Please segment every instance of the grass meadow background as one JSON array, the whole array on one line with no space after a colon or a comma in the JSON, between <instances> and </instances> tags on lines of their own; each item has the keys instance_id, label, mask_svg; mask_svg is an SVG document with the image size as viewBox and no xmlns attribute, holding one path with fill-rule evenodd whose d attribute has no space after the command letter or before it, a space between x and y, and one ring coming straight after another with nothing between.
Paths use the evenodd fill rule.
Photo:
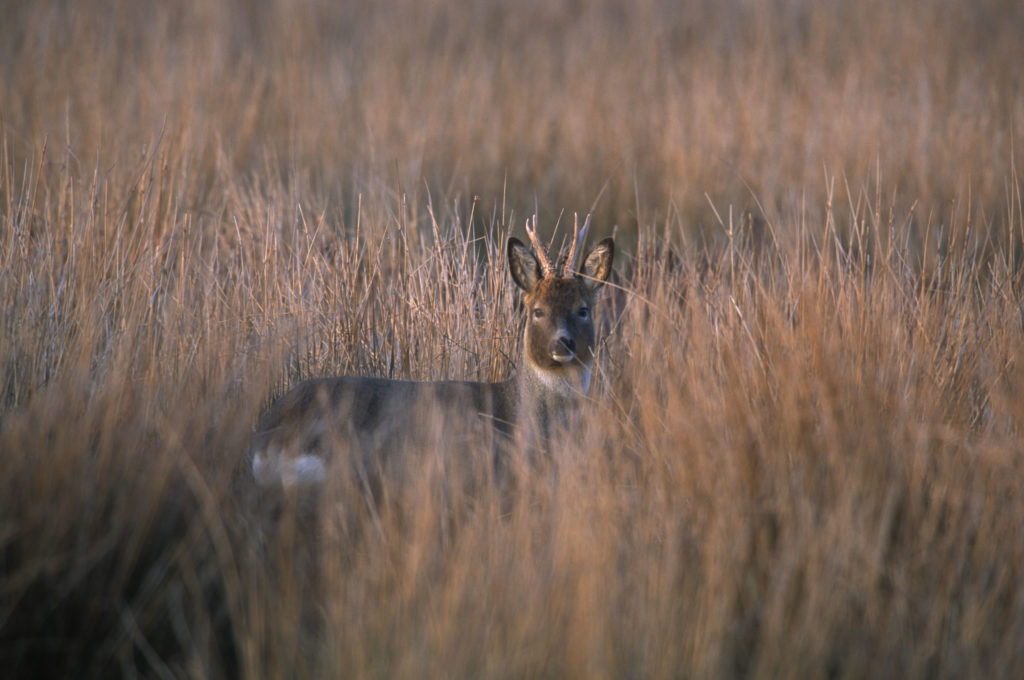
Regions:
<instances>
[{"instance_id":1,"label":"grass meadow background","mask_svg":"<svg viewBox=\"0 0 1024 680\"><path fill-rule=\"evenodd\" d=\"M0 41L0 664L11 677L473 677L477 678L1020 677L1024 674L1024 226L1021 171L1024 107L1024 4L1010 1L503 1L383 0L3 2ZM590 210L596 236L617 235L616 283L603 298L597 376L582 421L509 491L480 475L481 441L444 441L410 452L376 507L339 481L303 502L254 492L242 460L254 421L273 396L306 376L348 373L422 379L504 379L518 360L521 324L503 243L536 210L546 238Z\"/></svg>"}]
</instances>

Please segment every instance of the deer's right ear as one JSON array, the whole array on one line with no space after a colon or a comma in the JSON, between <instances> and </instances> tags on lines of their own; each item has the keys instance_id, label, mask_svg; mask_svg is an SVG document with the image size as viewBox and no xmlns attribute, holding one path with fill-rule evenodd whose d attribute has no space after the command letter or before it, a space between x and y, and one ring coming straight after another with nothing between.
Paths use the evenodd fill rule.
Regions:
<instances>
[{"instance_id":1,"label":"deer's right ear","mask_svg":"<svg viewBox=\"0 0 1024 680\"><path fill-rule=\"evenodd\" d=\"M507 253L510 271L512 278L518 286L528 293L532 291L541 278L541 270L539 262L531 250L514 236L508 239Z\"/></svg>"}]
</instances>

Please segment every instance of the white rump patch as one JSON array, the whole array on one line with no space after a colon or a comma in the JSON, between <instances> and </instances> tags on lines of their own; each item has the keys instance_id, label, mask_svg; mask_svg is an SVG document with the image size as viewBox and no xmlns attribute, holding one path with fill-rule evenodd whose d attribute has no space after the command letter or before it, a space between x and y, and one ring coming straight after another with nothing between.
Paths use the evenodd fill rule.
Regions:
<instances>
[{"instance_id":1,"label":"white rump patch","mask_svg":"<svg viewBox=\"0 0 1024 680\"><path fill-rule=\"evenodd\" d=\"M265 452L257 453L253 458L252 468L255 479L261 486L268 486L280 483L286 487L318 485L324 482L326 478L326 463L321 457L310 454L303 454L294 458L284 457L279 450L273 453Z\"/></svg>"}]
</instances>

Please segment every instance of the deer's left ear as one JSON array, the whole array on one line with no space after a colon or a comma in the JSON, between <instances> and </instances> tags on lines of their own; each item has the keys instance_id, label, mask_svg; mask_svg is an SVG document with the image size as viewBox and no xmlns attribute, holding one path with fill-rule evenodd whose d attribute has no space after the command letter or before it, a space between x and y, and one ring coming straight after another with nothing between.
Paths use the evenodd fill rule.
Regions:
<instances>
[{"instance_id":1,"label":"deer's left ear","mask_svg":"<svg viewBox=\"0 0 1024 680\"><path fill-rule=\"evenodd\" d=\"M580 272L586 285L593 291L597 289L607 280L611 273L614 254L614 240L610 237L602 240L587 254Z\"/></svg>"}]
</instances>

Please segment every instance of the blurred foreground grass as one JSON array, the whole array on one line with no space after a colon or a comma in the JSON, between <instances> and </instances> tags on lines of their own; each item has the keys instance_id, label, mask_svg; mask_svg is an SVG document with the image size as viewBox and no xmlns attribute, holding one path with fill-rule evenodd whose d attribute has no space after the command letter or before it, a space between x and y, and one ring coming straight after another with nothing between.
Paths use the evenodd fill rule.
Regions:
<instances>
[{"instance_id":1,"label":"blurred foreground grass","mask_svg":"<svg viewBox=\"0 0 1024 680\"><path fill-rule=\"evenodd\" d=\"M1024 539L1021 261L1024 236L1017 136L1024 127L1024 10L1016 3L662 2L414 3L135 3L10 3L0 37L0 661L18 676L469 677L1019 677L1024 669ZM624 251L602 308L604 335L593 402L579 430L567 433L554 457L508 490L456 482L479 462L479 441L444 442L407 454L409 468L372 511L333 485L309 503L274 508L248 485L242 458L253 422L273 394L306 375L353 373L419 378L503 379L517 358L520 321L503 259L503 239L537 208L549 235L561 212L594 210L598 236L615 231Z\"/></svg>"}]
</instances>

